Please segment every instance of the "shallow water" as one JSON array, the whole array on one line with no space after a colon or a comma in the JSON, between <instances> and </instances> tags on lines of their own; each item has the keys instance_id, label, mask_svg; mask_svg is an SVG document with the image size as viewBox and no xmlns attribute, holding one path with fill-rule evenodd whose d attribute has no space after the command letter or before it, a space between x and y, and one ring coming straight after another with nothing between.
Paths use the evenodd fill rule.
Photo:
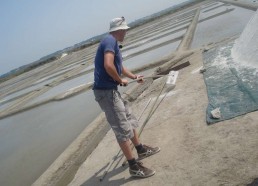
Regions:
<instances>
[{"instance_id":1,"label":"shallow water","mask_svg":"<svg viewBox=\"0 0 258 186\"><path fill-rule=\"evenodd\" d=\"M253 11L233 6L228 6L231 8L235 8L235 10L228 13L200 23L197 26L193 42L192 43L191 48L202 47L200 46L205 45L209 43L214 42L220 41L226 38L238 35L242 32L246 25L248 21L254 13ZM202 13L201 13L200 17L207 17ZM210 11L209 14L211 13Z\"/></svg>"},{"instance_id":2,"label":"shallow water","mask_svg":"<svg viewBox=\"0 0 258 186\"><path fill-rule=\"evenodd\" d=\"M236 41L233 47L232 51L232 55L234 59L240 63L253 67L258 68L258 11L256 11L256 12L250 20L246 27L239 38Z\"/></svg>"},{"instance_id":3,"label":"shallow water","mask_svg":"<svg viewBox=\"0 0 258 186\"><path fill-rule=\"evenodd\" d=\"M144 41L142 41L144 44L136 48L130 50L123 53L123 57L124 55L126 56L134 53L145 49L150 48L156 45L161 44L167 41L181 36L184 35L184 34L186 30L183 30L175 33L161 38L153 41L144 43ZM146 41L148 41L147 39ZM173 43L172 44L173 46Z\"/></svg>"},{"instance_id":4,"label":"shallow water","mask_svg":"<svg viewBox=\"0 0 258 186\"><path fill-rule=\"evenodd\" d=\"M78 86L84 84L91 82L93 82L93 74L92 72L85 75L69 80L62 83L52 88L48 91L34 99L29 102L29 104L35 103L46 99L57 95L61 93L65 92L70 89Z\"/></svg>"},{"instance_id":5,"label":"shallow water","mask_svg":"<svg viewBox=\"0 0 258 186\"><path fill-rule=\"evenodd\" d=\"M153 62L156 60L160 59L160 58L165 56L174 51L176 51L176 49L178 46L180 42L181 41L177 41L177 42L172 43L158 48L142 54L138 56L136 56L124 61L124 65L128 68L131 69L142 66L143 65Z\"/></svg>"},{"instance_id":6,"label":"shallow water","mask_svg":"<svg viewBox=\"0 0 258 186\"><path fill-rule=\"evenodd\" d=\"M65 149L100 112L100 109L94 100L92 91L86 92L66 100L59 102L50 103L22 113L0 120L0 165L1 169L0 178L0 185L16 185L23 186L31 185L32 181L37 179L49 166Z\"/></svg>"}]
</instances>

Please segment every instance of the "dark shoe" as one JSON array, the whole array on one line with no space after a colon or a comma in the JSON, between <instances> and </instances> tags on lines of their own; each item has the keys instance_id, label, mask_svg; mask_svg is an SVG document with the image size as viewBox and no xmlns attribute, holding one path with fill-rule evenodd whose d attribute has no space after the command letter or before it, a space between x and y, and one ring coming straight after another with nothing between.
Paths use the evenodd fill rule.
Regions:
<instances>
[{"instance_id":1,"label":"dark shoe","mask_svg":"<svg viewBox=\"0 0 258 186\"><path fill-rule=\"evenodd\" d=\"M143 149L144 149L143 151L138 153L138 160L140 160L147 157L155 154L159 152L160 150L160 148L158 147L153 147L155 148L151 147L147 146L148 145L143 145Z\"/></svg>"},{"instance_id":2,"label":"dark shoe","mask_svg":"<svg viewBox=\"0 0 258 186\"><path fill-rule=\"evenodd\" d=\"M135 177L144 178L152 176L155 174L155 171L152 170L148 168L144 167L142 162L137 162L137 163L129 167L129 172L131 176Z\"/></svg>"}]
</instances>

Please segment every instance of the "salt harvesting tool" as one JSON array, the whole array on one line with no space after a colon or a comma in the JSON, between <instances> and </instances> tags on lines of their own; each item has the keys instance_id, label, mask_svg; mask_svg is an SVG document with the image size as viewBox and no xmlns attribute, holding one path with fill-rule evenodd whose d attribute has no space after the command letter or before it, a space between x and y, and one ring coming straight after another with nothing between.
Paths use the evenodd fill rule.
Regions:
<instances>
[{"instance_id":1,"label":"salt harvesting tool","mask_svg":"<svg viewBox=\"0 0 258 186\"><path fill-rule=\"evenodd\" d=\"M176 71L170 71L169 74L165 75L160 75L148 76L140 78L134 80L129 82L128 84L136 82L143 79L156 78L158 78L168 76L166 83L167 88L170 88L168 87L172 88L173 87L174 89L176 81L176 80L178 76L178 73L180 72Z\"/></svg>"},{"instance_id":2,"label":"salt harvesting tool","mask_svg":"<svg viewBox=\"0 0 258 186\"><path fill-rule=\"evenodd\" d=\"M129 83L137 82L138 81L142 79L152 78L159 77L163 77L168 76L166 81L164 83L161 90L160 91L153 104L149 112L140 129L138 133L139 138L144 128L150 119L151 117L159 106L160 104L166 96L168 92L175 88L176 82L179 72L177 71L170 71L168 75L163 75L149 76L137 79L130 82ZM120 149L117 155L110 161L105 170L101 178L100 177L100 181L103 181L108 172L108 171L115 161L119 156L121 152L121 149ZM151 98L146 105L141 114L137 121L139 121L152 99L153 98ZM157 105L157 103L165 87L167 88L165 95L162 98L159 102ZM127 164L127 160L124 158L125 159L122 164L122 166L125 166ZM131 143L131 145L132 151L134 147ZM123 153L122 155L122 159L124 157Z\"/></svg>"},{"instance_id":3,"label":"salt harvesting tool","mask_svg":"<svg viewBox=\"0 0 258 186\"><path fill-rule=\"evenodd\" d=\"M165 75L156 75L152 76L148 76L135 79L129 82L128 84L136 82L140 80L148 79L153 78L157 78L167 76Z\"/></svg>"},{"instance_id":4,"label":"salt harvesting tool","mask_svg":"<svg viewBox=\"0 0 258 186\"><path fill-rule=\"evenodd\" d=\"M168 75L153 75L155 76L150 76L142 77L135 79L127 83L129 84L133 83L146 79L154 78L158 78L163 77ZM120 86L128 86L126 85L120 84Z\"/></svg>"},{"instance_id":5,"label":"salt harvesting tool","mask_svg":"<svg viewBox=\"0 0 258 186\"><path fill-rule=\"evenodd\" d=\"M138 137L140 137L141 133L142 133L144 128L150 119L151 117L157 109L162 101L166 97L167 93L175 88L176 84L175 85L179 72L177 71L170 71L168 75L164 75L164 76L168 76L167 79L163 85L161 90L160 91L153 104L148 114L148 115L142 125L138 133ZM157 103L161 94L166 86L167 89L165 94L162 98L159 102L160 103ZM127 163L127 161L124 157L124 160L122 164L122 166L125 166ZM134 146L132 146L132 151L134 148Z\"/></svg>"}]
</instances>

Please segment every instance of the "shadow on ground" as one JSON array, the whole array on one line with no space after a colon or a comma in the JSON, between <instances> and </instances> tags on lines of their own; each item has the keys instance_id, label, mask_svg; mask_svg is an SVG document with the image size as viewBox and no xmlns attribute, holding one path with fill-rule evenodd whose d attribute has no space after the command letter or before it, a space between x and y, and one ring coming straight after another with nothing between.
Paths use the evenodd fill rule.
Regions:
<instances>
[{"instance_id":1,"label":"shadow on ground","mask_svg":"<svg viewBox=\"0 0 258 186\"><path fill-rule=\"evenodd\" d=\"M85 181L81 186L97 186L102 185L109 186L107 185L114 186L119 186L127 183L136 179L131 177L127 178L111 179L115 176L123 172L128 170L128 165L127 165L123 167L121 161L122 161L124 156L120 155L121 156L115 156L111 161L112 165L110 167L113 167L112 169L110 168L102 181L99 180L102 179L104 171L106 171L106 170L109 166L109 163L108 163L94 174L94 175ZM113 164L115 164L114 168L113 166ZM128 173L129 175L129 172Z\"/></svg>"}]
</instances>

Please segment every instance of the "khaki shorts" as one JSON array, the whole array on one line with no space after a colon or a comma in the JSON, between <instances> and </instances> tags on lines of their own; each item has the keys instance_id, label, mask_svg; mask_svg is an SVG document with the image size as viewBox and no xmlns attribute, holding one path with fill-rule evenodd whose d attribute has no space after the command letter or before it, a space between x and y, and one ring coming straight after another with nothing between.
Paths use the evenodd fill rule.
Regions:
<instances>
[{"instance_id":1,"label":"khaki shorts","mask_svg":"<svg viewBox=\"0 0 258 186\"><path fill-rule=\"evenodd\" d=\"M107 120L114 132L117 140L119 142L123 142L134 137L133 129L137 128L139 125L137 120L133 114L132 113L130 108L129 107L128 102L123 99L120 94L117 90L94 90L95 99L99 104L101 108L105 113Z\"/></svg>"}]
</instances>

